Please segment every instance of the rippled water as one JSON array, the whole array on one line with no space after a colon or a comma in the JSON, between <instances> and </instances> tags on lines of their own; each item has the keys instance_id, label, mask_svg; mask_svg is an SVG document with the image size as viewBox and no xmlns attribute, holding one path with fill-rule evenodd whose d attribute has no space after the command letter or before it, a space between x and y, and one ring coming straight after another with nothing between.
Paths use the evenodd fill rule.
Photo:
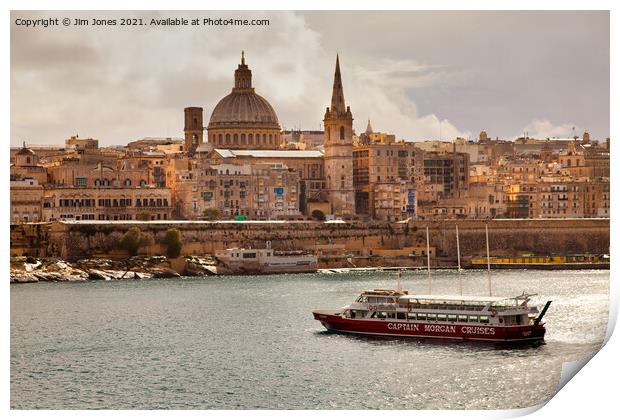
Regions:
<instances>
[{"instance_id":1,"label":"rippled water","mask_svg":"<svg viewBox=\"0 0 620 420\"><path fill-rule=\"evenodd\" d=\"M312 317L311 309L322 307L340 307L353 301L364 288L395 288L395 273L316 274L243 277L236 276L163 280L134 280L101 282L20 284L11 286L11 408L84 409L88 408L133 409L171 408L192 409L310 408L325 409L397 408L402 409L470 408L513 408L533 405L547 399L557 389L562 362L577 360L599 349L607 327L610 271L497 271L493 273L494 294L514 295L524 291L539 293L534 302L554 301L546 316L547 334L546 345L513 349L484 344L360 337L327 333ZM457 273L446 271L433 274L433 293L458 294ZM486 273L470 271L462 275L466 294L486 294ZM401 278L406 289L414 293L427 293L426 274L411 272Z\"/></svg>"}]
</instances>

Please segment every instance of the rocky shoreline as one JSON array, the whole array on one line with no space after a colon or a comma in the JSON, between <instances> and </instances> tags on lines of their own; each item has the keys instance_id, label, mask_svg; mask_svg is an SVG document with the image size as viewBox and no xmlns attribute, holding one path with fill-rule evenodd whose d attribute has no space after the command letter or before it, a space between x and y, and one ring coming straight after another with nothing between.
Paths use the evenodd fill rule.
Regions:
<instances>
[{"instance_id":1,"label":"rocky shoreline","mask_svg":"<svg viewBox=\"0 0 620 420\"><path fill-rule=\"evenodd\" d=\"M172 262L164 256L155 256L151 257L132 257L126 260L96 259L87 259L70 262L51 258L15 257L11 258L10 267L10 283L62 282L82 282L92 280L116 280L162 278L172 278L184 276L200 276L216 274L217 270L211 260L197 257L185 257L182 263L182 269L174 270Z\"/></svg>"}]
</instances>

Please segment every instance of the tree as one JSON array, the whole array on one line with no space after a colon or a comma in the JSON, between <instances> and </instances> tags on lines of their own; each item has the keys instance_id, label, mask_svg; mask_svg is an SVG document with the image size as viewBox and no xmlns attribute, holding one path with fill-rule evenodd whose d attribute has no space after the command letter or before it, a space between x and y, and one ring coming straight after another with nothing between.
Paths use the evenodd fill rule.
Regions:
<instances>
[{"instance_id":1,"label":"tree","mask_svg":"<svg viewBox=\"0 0 620 420\"><path fill-rule=\"evenodd\" d=\"M141 211L136 217L137 220L144 221L149 221L151 220L151 216L149 212L147 211Z\"/></svg>"},{"instance_id":2,"label":"tree","mask_svg":"<svg viewBox=\"0 0 620 420\"><path fill-rule=\"evenodd\" d=\"M126 232L119 242L120 248L128 252L132 256L137 255L139 248L145 246L152 244L152 238L147 234L143 234L140 229L136 227L132 227Z\"/></svg>"},{"instance_id":3,"label":"tree","mask_svg":"<svg viewBox=\"0 0 620 420\"><path fill-rule=\"evenodd\" d=\"M216 220L220 218L221 214L220 210L217 208L206 208L203 213L203 217L207 220Z\"/></svg>"},{"instance_id":4,"label":"tree","mask_svg":"<svg viewBox=\"0 0 620 420\"><path fill-rule=\"evenodd\" d=\"M181 252L182 248L182 237L181 233L177 228L171 228L166 231L163 243L166 247L166 255L170 258L175 258L179 256Z\"/></svg>"},{"instance_id":5,"label":"tree","mask_svg":"<svg viewBox=\"0 0 620 420\"><path fill-rule=\"evenodd\" d=\"M319 221L323 221L325 220L325 216L323 212L320 210L316 209L312 211L311 216L315 219Z\"/></svg>"}]
</instances>

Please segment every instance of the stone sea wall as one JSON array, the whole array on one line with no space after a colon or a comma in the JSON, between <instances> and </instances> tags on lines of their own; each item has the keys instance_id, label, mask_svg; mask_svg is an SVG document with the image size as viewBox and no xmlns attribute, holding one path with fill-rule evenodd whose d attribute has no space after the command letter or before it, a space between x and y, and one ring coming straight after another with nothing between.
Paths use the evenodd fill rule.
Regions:
<instances>
[{"instance_id":1,"label":"stone sea wall","mask_svg":"<svg viewBox=\"0 0 620 420\"><path fill-rule=\"evenodd\" d=\"M153 237L153 244L140 250L143 255L160 255L165 253L160 241L170 227L178 228L183 238L182 255L212 255L218 250L234 247L264 248L268 240L275 250L307 250L324 255L336 253L359 256L372 255L373 250L397 250L404 247L426 246L426 228L428 227L431 248L435 246L438 258L456 261L456 239L455 228L458 223L461 255L465 257L486 255L485 224L488 224L491 256L517 255L525 251L538 254L609 253L609 219L510 219L512 220L410 221L406 223L369 222L332 223L306 222L195 222L177 221L143 222L59 222L11 226L11 256L55 257L70 261L86 258L127 258L117 246L127 229L136 226Z\"/></svg>"}]
</instances>

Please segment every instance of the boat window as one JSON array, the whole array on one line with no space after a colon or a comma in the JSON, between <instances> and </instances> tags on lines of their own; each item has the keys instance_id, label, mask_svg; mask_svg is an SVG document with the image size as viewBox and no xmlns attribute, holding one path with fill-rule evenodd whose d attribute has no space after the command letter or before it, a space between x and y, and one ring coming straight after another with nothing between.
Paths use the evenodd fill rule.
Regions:
<instances>
[{"instance_id":1,"label":"boat window","mask_svg":"<svg viewBox=\"0 0 620 420\"><path fill-rule=\"evenodd\" d=\"M467 322L467 315L458 315L458 321L461 322Z\"/></svg>"},{"instance_id":2,"label":"boat window","mask_svg":"<svg viewBox=\"0 0 620 420\"><path fill-rule=\"evenodd\" d=\"M372 318L377 318L377 312L372 312L371 316L369 317Z\"/></svg>"},{"instance_id":3,"label":"boat window","mask_svg":"<svg viewBox=\"0 0 620 420\"><path fill-rule=\"evenodd\" d=\"M366 303L367 301L367 297L365 296L361 296L357 299L357 303L358 302Z\"/></svg>"},{"instance_id":4,"label":"boat window","mask_svg":"<svg viewBox=\"0 0 620 420\"><path fill-rule=\"evenodd\" d=\"M487 316L480 316L479 318L479 322L482 323L489 323L489 317Z\"/></svg>"},{"instance_id":5,"label":"boat window","mask_svg":"<svg viewBox=\"0 0 620 420\"><path fill-rule=\"evenodd\" d=\"M387 315L388 318L394 319L396 317L396 313L394 312L388 312Z\"/></svg>"},{"instance_id":6,"label":"boat window","mask_svg":"<svg viewBox=\"0 0 620 420\"><path fill-rule=\"evenodd\" d=\"M446 321L447 319L447 315L445 314L437 314L437 321Z\"/></svg>"},{"instance_id":7,"label":"boat window","mask_svg":"<svg viewBox=\"0 0 620 420\"><path fill-rule=\"evenodd\" d=\"M415 320L416 318L416 314L411 312L407 314L407 318L410 320Z\"/></svg>"},{"instance_id":8,"label":"boat window","mask_svg":"<svg viewBox=\"0 0 620 420\"><path fill-rule=\"evenodd\" d=\"M472 322L477 323L478 321L478 316L471 316L471 314L468 318L469 322Z\"/></svg>"},{"instance_id":9,"label":"boat window","mask_svg":"<svg viewBox=\"0 0 620 420\"><path fill-rule=\"evenodd\" d=\"M436 321L437 319L437 315L435 314L428 314L427 319L431 321Z\"/></svg>"},{"instance_id":10,"label":"boat window","mask_svg":"<svg viewBox=\"0 0 620 420\"><path fill-rule=\"evenodd\" d=\"M417 313L416 318L417 316L417 320L426 320L426 314L424 313Z\"/></svg>"},{"instance_id":11,"label":"boat window","mask_svg":"<svg viewBox=\"0 0 620 420\"><path fill-rule=\"evenodd\" d=\"M377 315L378 318L383 319L387 318L387 313L385 312L378 312Z\"/></svg>"},{"instance_id":12,"label":"boat window","mask_svg":"<svg viewBox=\"0 0 620 420\"><path fill-rule=\"evenodd\" d=\"M448 321L452 322L456 322L457 320L457 316L453 314L448 314Z\"/></svg>"}]
</instances>

